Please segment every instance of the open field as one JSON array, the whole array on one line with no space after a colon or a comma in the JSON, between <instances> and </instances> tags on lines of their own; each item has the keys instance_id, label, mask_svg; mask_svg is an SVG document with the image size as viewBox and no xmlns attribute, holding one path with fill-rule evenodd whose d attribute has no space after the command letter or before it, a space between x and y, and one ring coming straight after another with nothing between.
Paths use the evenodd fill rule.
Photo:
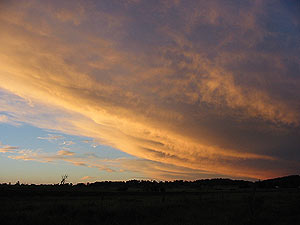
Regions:
<instances>
[{"instance_id":1,"label":"open field","mask_svg":"<svg viewBox=\"0 0 300 225\"><path fill-rule=\"evenodd\" d=\"M59 188L41 189L36 190L19 188L15 189L3 188L0 192L0 214L3 225L9 224L13 225L18 224L43 224L47 225L70 224L103 224L107 225L130 224L157 224L188 225L201 224L205 225L222 224L262 224L267 225L282 224L300 224L300 190L296 188L271 190L262 189L258 189L254 192L251 188L246 189L224 190L220 190L180 191L162 192L122 191L109 191L105 192L94 189Z\"/></svg>"}]
</instances>

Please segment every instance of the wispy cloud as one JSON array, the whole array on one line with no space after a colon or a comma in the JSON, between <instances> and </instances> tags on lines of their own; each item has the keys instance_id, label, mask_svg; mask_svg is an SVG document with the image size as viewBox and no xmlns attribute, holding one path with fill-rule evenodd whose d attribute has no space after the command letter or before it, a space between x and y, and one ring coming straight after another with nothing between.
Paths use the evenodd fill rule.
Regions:
<instances>
[{"instance_id":1,"label":"wispy cloud","mask_svg":"<svg viewBox=\"0 0 300 225\"><path fill-rule=\"evenodd\" d=\"M12 146L6 145L2 145L0 141L0 153L12 153L17 152L15 151L19 149L19 147Z\"/></svg>"},{"instance_id":2,"label":"wispy cloud","mask_svg":"<svg viewBox=\"0 0 300 225\"><path fill-rule=\"evenodd\" d=\"M86 180L94 180L96 178L92 176L85 176L80 179L85 181Z\"/></svg>"},{"instance_id":3,"label":"wispy cloud","mask_svg":"<svg viewBox=\"0 0 300 225\"><path fill-rule=\"evenodd\" d=\"M100 145L94 140L84 140L81 142L89 144L94 148L95 148Z\"/></svg>"},{"instance_id":4,"label":"wispy cloud","mask_svg":"<svg viewBox=\"0 0 300 225\"><path fill-rule=\"evenodd\" d=\"M0 123L7 123L8 121L8 117L5 115L0 115Z\"/></svg>"},{"instance_id":5,"label":"wispy cloud","mask_svg":"<svg viewBox=\"0 0 300 225\"><path fill-rule=\"evenodd\" d=\"M75 154L75 153L70 151L64 150L60 150L60 152L59 150L57 154L60 155L67 156L71 156Z\"/></svg>"},{"instance_id":6,"label":"wispy cloud","mask_svg":"<svg viewBox=\"0 0 300 225\"><path fill-rule=\"evenodd\" d=\"M55 153L56 154L50 153L46 153L40 150L38 151L30 149L18 150L15 154L7 156L10 158L17 160L31 161L35 161L45 163L53 163L66 162L72 164L76 166L80 166L92 168L96 168L102 171L111 172L115 172L119 166L114 159L108 159L94 156L94 155L79 154L75 154L75 152L65 150L61 150Z\"/></svg>"},{"instance_id":7,"label":"wispy cloud","mask_svg":"<svg viewBox=\"0 0 300 225\"><path fill-rule=\"evenodd\" d=\"M48 136L46 137L37 137L38 139L52 141L57 140L64 139L64 136L58 135L48 134ZM70 143L68 142L63 142L66 143Z\"/></svg>"},{"instance_id":8,"label":"wispy cloud","mask_svg":"<svg viewBox=\"0 0 300 225\"><path fill-rule=\"evenodd\" d=\"M76 143L72 141L65 141L61 144L63 145L70 146L70 145L74 145Z\"/></svg>"},{"instance_id":9,"label":"wispy cloud","mask_svg":"<svg viewBox=\"0 0 300 225\"><path fill-rule=\"evenodd\" d=\"M22 124L18 121L14 120L14 118L12 118L6 115L1 115L0 113L0 123L4 123L13 125L14 126L19 126Z\"/></svg>"}]
</instances>

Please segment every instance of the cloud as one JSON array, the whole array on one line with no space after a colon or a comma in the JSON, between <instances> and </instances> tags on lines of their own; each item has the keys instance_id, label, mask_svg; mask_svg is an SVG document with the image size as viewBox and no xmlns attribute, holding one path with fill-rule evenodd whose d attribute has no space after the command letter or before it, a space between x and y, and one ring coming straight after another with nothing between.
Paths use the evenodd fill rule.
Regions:
<instances>
[{"instance_id":1,"label":"cloud","mask_svg":"<svg viewBox=\"0 0 300 225\"><path fill-rule=\"evenodd\" d=\"M100 145L94 140L84 140L81 142L88 144L89 144L94 148L95 148Z\"/></svg>"},{"instance_id":2,"label":"cloud","mask_svg":"<svg viewBox=\"0 0 300 225\"><path fill-rule=\"evenodd\" d=\"M4 123L9 124L16 126L20 126L21 125L20 123L15 121L14 118L10 118L10 117L6 115L1 115L0 113L0 123Z\"/></svg>"},{"instance_id":3,"label":"cloud","mask_svg":"<svg viewBox=\"0 0 300 225\"><path fill-rule=\"evenodd\" d=\"M65 150L61 150L59 151L58 151L57 155L67 156L71 156L75 154L76 153L69 151Z\"/></svg>"},{"instance_id":4,"label":"cloud","mask_svg":"<svg viewBox=\"0 0 300 225\"><path fill-rule=\"evenodd\" d=\"M96 178L92 176L85 176L80 179L82 180L94 180Z\"/></svg>"},{"instance_id":5,"label":"cloud","mask_svg":"<svg viewBox=\"0 0 300 225\"><path fill-rule=\"evenodd\" d=\"M69 146L70 145L74 145L76 143L72 141L65 141L61 144L64 145Z\"/></svg>"},{"instance_id":6,"label":"cloud","mask_svg":"<svg viewBox=\"0 0 300 225\"><path fill-rule=\"evenodd\" d=\"M50 153L46 153L40 150L38 151L29 149L25 149L17 152L13 155L9 155L8 158L18 160L31 161L35 161L43 163L55 163L66 162L72 164L76 166L80 166L99 169L101 171L111 172L115 172L119 166L114 159L107 159L96 156L92 154L75 154L74 152L63 150L58 151L56 154Z\"/></svg>"},{"instance_id":7,"label":"cloud","mask_svg":"<svg viewBox=\"0 0 300 225\"><path fill-rule=\"evenodd\" d=\"M0 115L0 122L3 123L7 123L8 121L8 119L6 115Z\"/></svg>"},{"instance_id":8,"label":"cloud","mask_svg":"<svg viewBox=\"0 0 300 225\"><path fill-rule=\"evenodd\" d=\"M48 134L48 137L37 137L38 139L51 141L55 140L64 139L64 137L60 135L56 135ZM65 142L63 143L67 143L67 144L71 142Z\"/></svg>"},{"instance_id":9,"label":"cloud","mask_svg":"<svg viewBox=\"0 0 300 225\"><path fill-rule=\"evenodd\" d=\"M89 137L99 143L111 146L148 162L150 166L143 173L151 174L151 167L158 165L173 166L177 168L172 176L183 176L180 170L190 169L188 177L205 176L200 171L209 174L258 178L263 178L298 172L300 156L298 152L300 127L299 114L300 79L298 75L300 62L298 41L299 31L294 15L278 1L269 6L269 1L233 1L227 4L220 0L211 2L203 1L191 1L188 5L183 1L171 1L154 4L147 1L108 4L104 1L83 4L79 1L70 5L48 0L46 5L33 1L17 4L4 4L0 17L0 28L5 31L0 38L0 86L7 97L1 97L0 111L10 112L15 121L28 123L42 128L51 129L64 133ZM84 161L71 161L77 165L92 165ZM56 140L56 135L39 139ZM142 168L140 161L132 161L137 167ZM75 7L80 13L74 16ZM157 177L164 170L157 170Z\"/></svg>"},{"instance_id":10,"label":"cloud","mask_svg":"<svg viewBox=\"0 0 300 225\"><path fill-rule=\"evenodd\" d=\"M0 153L12 153L17 152L15 151L19 149L18 147L6 145L2 145L0 141Z\"/></svg>"}]
</instances>

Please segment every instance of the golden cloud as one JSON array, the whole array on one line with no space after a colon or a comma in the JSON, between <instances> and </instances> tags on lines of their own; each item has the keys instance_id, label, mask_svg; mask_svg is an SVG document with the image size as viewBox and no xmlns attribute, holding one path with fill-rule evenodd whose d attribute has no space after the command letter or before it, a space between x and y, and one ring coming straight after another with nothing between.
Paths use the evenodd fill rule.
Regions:
<instances>
[{"instance_id":1,"label":"golden cloud","mask_svg":"<svg viewBox=\"0 0 300 225\"><path fill-rule=\"evenodd\" d=\"M0 153L12 153L19 149L18 147L6 145L2 145L0 141Z\"/></svg>"},{"instance_id":2,"label":"golden cloud","mask_svg":"<svg viewBox=\"0 0 300 225\"><path fill-rule=\"evenodd\" d=\"M58 151L57 155L64 155L71 156L75 154L76 153L66 150L62 150Z\"/></svg>"}]
</instances>

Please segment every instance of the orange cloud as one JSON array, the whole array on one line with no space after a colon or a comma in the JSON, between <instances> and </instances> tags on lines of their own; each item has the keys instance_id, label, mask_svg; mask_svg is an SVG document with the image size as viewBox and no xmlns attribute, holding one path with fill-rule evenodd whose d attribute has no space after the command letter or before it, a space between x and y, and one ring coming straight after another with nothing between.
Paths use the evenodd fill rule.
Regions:
<instances>
[{"instance_id":1,"label":"orange cloud","mask_svg":"<svg viewBox=\"0 0 300 225\"><path fill-rule=\"evenodd\" d=\"M59 150L57 154L60 155L67 156L71 156L75 154L75 153L70 151L64 150L60 150L60 152Z\"/></svg>"},{"instance_id":2,"label":"orange cloud","mask_svg":"<svg viewBox=\"0 0 300 225\"><path fill-rule=\"evenodd\" d=\"M95 179L95 177L89 176L85 176L80 179L82 180L88 180Z\"/></svg>"},{"instance_id":3,"label":"orange cloud","mask_svg":"<svg viewBox=\"0 0 300 225\"><path fill-rule=\"evenodd\" d=\"M2 145L0 141L0 153L12 153L19 149L18 147L6 145Z\"/></svg>"}]
</instances>

